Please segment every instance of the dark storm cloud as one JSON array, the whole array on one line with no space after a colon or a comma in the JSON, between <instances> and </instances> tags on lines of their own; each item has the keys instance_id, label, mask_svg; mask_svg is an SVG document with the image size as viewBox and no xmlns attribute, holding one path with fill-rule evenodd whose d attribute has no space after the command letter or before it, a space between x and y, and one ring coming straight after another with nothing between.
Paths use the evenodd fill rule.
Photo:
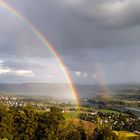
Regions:
<instances>
[{"instance_id":1,"label":"dark storm cloud","mask_svg":"<svg viewBox=\"0 0 140 140\"><path fill-rule=\"evenodd\" d=\"M96 1L90 0L80 0L82 1L77 0L73 1L74 0L66 0L58 1L60 0L34 1L30 0L30 1L15 2L16 8L22 13L29 18L29 20L37 26L49 39L56 49L61 55L65 53L68 55L73 55L71 54L78 55L82 54L88 47L101 47L110 46L114 47L119 46L136 45L140 45L139 34L140 36L139 28L131 29L125 29L121 28L121 30L108 30L108 27L114 28L119 27L127 27L129 23L129 25L138 25L139 23L138 16L139 18L139 11L137 7L140 5L138 0L134 0L134 4L129 0L120 1L112 0L100 0ZM101 23L105 27L106 25L106 30L100 27ZM28 3L34 3L33 7ZM136 24L132 24L132 22L136 22ZM113 12L109 12L110 9Z\"/></svg>"},{"instance_id":2,"label":"dark storm cloud","mask_svg":"<svg viewBox=\"0 0 140 140\"><path fill-rule=\"evenodd\" d=\"M26 1L13 2L18 10L29 18L50 40L54 45L58 51L63 52L68 50L71 54L71 48L85 47L89 47L118 46L120 42L121 45L126 45L134 43L140 43L138 38L133 37L135 34L139 36L139 31L131 29L125 30L122 28L122 31L117 30L117 31L104 30L101 28L97 28L101 23L104 27L106 25L111 27L124 27L124 28L128 26L139 25L140 11L140 2L137 0L132 1L130 0L125 0L121 1L117 0L87 0L80 0L82 1L77 0L73 1L74 0L61 0L63 1L55 0L45 0L41 1L25 0ZM87 18L94 22L88 22ZM34 3L34 6L30 5L30 3Z\"/></svg>"},{"instance_id":3,"label":"dark storm cloud","mask_svg":"<svg viewBox=\"0 0 140 140\"><path fill-rule=\"evenodd\" d=\"M83 0L81 1L77 0L73 1L69 0L62 0L63 6L67 8L70 7L71 7L72 10L74 10L80 14L83 15L83 18L88 19L92 21L95 21L98 25L112 27L125 27L123 28L130 27L140 25L140 14L139 16L140 10L140 1L138 0L99 0ZM59 0L57 1L61 2Z\"/></svg>"}]
</instances>

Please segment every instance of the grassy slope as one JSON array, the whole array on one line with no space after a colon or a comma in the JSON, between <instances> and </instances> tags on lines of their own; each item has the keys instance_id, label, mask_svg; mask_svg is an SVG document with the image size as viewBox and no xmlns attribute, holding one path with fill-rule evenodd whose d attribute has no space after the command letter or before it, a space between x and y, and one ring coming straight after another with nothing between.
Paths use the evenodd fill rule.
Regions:
<instances>
[{"instance_id":1,"label":"grassy slope","mask_svg":"<svg viewBox=\"0 0 140 140\"><path fill-rule=\"evenodd\" d=\"M117 136L122 139L125 138L140 138L140 136L134 133L129 132L125 131L113 131L113 133Z\"/></svg>"},{"instance_id":2,"label":"grassy slope","mask_svg":"<svg viewBox=\"0 0 140 140\"><path fill-rule=\"evenodd\" d=\"M77 119L78 117L79 112L75 111L77 112L74 112L64 113L64 116L66 120L73 119Z\"/></svg>"}]
</instances>

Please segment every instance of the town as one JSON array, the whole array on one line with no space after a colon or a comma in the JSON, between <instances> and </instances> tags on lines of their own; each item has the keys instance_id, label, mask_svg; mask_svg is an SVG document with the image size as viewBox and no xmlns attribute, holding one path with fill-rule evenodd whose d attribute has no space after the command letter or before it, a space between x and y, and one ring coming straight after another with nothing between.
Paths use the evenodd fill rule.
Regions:
<instances>
[{"instance_id":1,"label":"town","mask_svg":"<svg viewBox=\"0 0 140 140\"><path fill-rule=\"evenodd\" d=\"M42 110L43 111L49 112L51 107L54 106L56 106L60 108L62 113L66 118L75 118L93 123L94 124L98 124L103 125L101 124L106 124L110 126L110 129L117 131L129 131L135 133L140 134L139 129L140 131L140 118L134 114L133 113L133 112L129 110L124 112L119 111L115 111L107 109L100 109L92 107L85 106L77 107L73 105L65 105L62 101L58 102L59 101L54 102L53 100L53 104L45 103L40 102L36 100L34 100L30 98L20 96L10 95L3 95L3 93L0 97L0 103L2 103L6 104L11 107L17 108L21 108L26 106L29 104L34 108L40 111ZM88 99L84 100L87 101L87 100Z\"/></svg>"}]
</instances>

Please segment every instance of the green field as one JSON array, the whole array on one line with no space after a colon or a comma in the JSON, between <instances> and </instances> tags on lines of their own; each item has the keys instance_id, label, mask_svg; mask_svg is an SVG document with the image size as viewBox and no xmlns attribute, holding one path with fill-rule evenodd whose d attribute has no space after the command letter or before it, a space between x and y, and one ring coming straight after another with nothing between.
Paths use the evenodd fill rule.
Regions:
<instances>
[{"instance_id":1,"label":"green field","mask_svg":"<svg viewBox=\"0 0 140 140\"><path fill-rule=\"evenodd\" d=\"M77 110L76 112L72 112L64 113L64 116L66 120L77 118L78 118L78 116L79 112Z\"/></svg>"},{"instance_id":2,"label":"green field","mask_svg":"<svg viewBox=\"0 0 140 140\"><path fill-rule=\"evenodd\" d=\"M67 112L63 113L66 120L73 119L73 118L77 119L79 114L82 113L89 113L85 111L76 111L74 112ZM96 111L104 113L111 113L118 114L127 115L127 114L116 111L109 110L103 109L99 109Z\"/></svg>"}]
</instances>

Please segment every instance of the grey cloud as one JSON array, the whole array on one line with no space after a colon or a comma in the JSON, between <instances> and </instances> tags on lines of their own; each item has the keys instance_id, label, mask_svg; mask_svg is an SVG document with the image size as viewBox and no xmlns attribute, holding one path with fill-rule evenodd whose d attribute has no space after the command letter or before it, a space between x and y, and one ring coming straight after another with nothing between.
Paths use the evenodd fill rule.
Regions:
<instances>
[{"instance_id":1,"label":"grey cloud","mask_svg":"<svg viewBox=\"0 0 140 140\"><path fill-rule=\"evenodd\" d=\"M130 27L139 26L140 24L140 1L138 0L123 0L125 1L113 0L115 1L105 4L101 5L99 9L99 11L95 16L101 25L104 24L107 26L116 27L125 27L123 28ZM99 16L98 14L99 13ZM94 18L94 15L93 16Z\"/></svg>"},{"instance_id":2,"label":"grey cloud","mask_svg":"<svg viewBox=\"0 0 140 140\"><path fill-rule=\"evenodd\" d=\"M31 22L35 24L37 28L41 31L47 36L54 47L59 53L61 56L65 54L71 56L71 55L75 55L75 56L84 54L85 51L88 46L88 48L93 47L93 48L98 47L107 47L111 46L112 47L134 45L132 46L138 45L140 44L139 35L140 35L139 30L139 28L124 30L125 29L119 30L109 30L107 29L105 30L101 28L97 28L97 22L98 24L98 25L106 23L104 21L104 17L100 16L100 15L97 10L99 10L99 7L103 7L100 5L105 5L105 4L110 2L114 2L114 0L110 0L108 1L104 0L92 1L90 0L82 3L82 7L80 2L77 0L77 3L75 7L73 4L70 6L68 5L62 8L59 4L63 2L62 1L54 0L53 1L47 0L49 1L42 0L44 1L36 1L34 2L34 6L30 7L30 4L27 4L29 1L25 1L21 3L19 2L14 3L17 7L20 12L28 18ZM92 15L90 18L88 14L84 14L86 11L86 9L90 9L94 11L90 13L92 13L96 15L97 16ZM94 22L88 22L87 18L88 19L90 19ZM69 2L69 0L68 0L64 3ZM94 12L95 9L98 12ZM101 20L100 24L98 22ZM30 2L34 1L30 0ZM78 6L78 2L80 3ZM112 17L116 17L115 15ZM107 15L106 14L105 19ZM93 7L98 7L96 8ZM76 11L73 10L75 9ZM105 13L107 12L102 12ZM126 18L121 18L124 19Z\"/></svg>"},{"instance_id":3,"label":"grey cloud","mask_svg":"<svg viewBox=\"0 0 140 140\"><path fill-rule=\"evenodd\" d=\"M95 74L96 70L93 61L96 61L100 65L102 72L105 76L106 80L109 83L113 82L130 81L130 79L133 79L133 83L136 80L133 77L133 73L135 78L139 73L139 67L136 66L139 65L139 54L140 50L139 49L140 41L139 37L140 35L139 18L140 13L139 9L140 3L138 0L124 0L120 1L114 0L82 0L82 2L79 0L47 0L37 1L33 0L15 1L8 1L32 23L47 37L59 54L64 62L66 66L69 70L74 80L80 82L80 78L75 77L75 71L87 72L89 76L81 81L90 82L95 79L90 80L90 77ZM29 57L37 56L34 62L38 60L42 62L42 57L47 57L49 54L45 47L37 47L42 46L41 42L35 37L28 32L22 25L18 24L18 26L14 23L18 27L15 33L22 32L23 34L17 38L19 40L13 41L17 37L13 34L9 35L8 39L0 37L1 46L1 50L0 54L5 53L6 56L15 55ZM11 63L10 65L15 65L15 67L22 67L16 63L15 64ZM125 68L121 69L119 64L124 64ZM39 71L38 69L37 73L43 73L42 69ZM36 65L40 68L40 63ZM135 68L137 72L135 74L134 72ZM124 72L129 69L128 73ZM25 67L29 64L25 63ZM21 25L22 27L24 31L21 30ZM136 81L140 81L137 78ZM23 40L20 38L24 38Z\"/></svg>"},{"instance_id":4,"label":"grey cloud","mask_svg":"<svg viewBox=\"0 0 140 140\"><path fill-rule=\"evenodd\" d=\"M117 0L98 0L100 1L93 0L95 1L91 0L86 1L84 0L81 2L78 0L73 1L69 0L65 0L67 1L61 1L63 4L66 8L71 7L69 8L75 11L82 15L83 19L85 18L86 20L91 22L95 22L97 23L96 25L101 27L105 27L117 28L139 26L140 24L140 1L138 0L121 0L123 1ZM89 20L87 20L88 18Z\"/></svg>"},{"instance_id":5,"label":"grey cloud","mask_svg":"<svg viewBox=\"0 0 140 140\"><path fill-rule=\"evenodd\" d=\"M3 11L2 13L1 17L0 28L1 33L0 34L0 54L3 55L12 55L20 57L53 57L47 45L45 45L37 35L30 29L28 25L27 25L18 18L18 17L11 13L6 10L3 10L1 7L0 11ZM10 27L9 25L10 22Z\"/></svg>"},{"instance_id":6,"label":"grey cloud","mask_svg":"<svg viewBox=\"0 0 140 140\"><path fill-rule=\"evenodd\" d=\"M6 57L8 58L1 57L0 60L0 77L3 77L3 81L8 81L8 78L10 83L11 82L26 82L30 81L35 82L46 82L63 83L67 83L65 76L62 71L62 70L57 61L52 58L44 58L26 57L22 58L14 57ZM9 79L9 76L10 77L15 77L13 80ZM16 77L23 77L21 78L16 78Z\"/></svg>"}]
</instances>

